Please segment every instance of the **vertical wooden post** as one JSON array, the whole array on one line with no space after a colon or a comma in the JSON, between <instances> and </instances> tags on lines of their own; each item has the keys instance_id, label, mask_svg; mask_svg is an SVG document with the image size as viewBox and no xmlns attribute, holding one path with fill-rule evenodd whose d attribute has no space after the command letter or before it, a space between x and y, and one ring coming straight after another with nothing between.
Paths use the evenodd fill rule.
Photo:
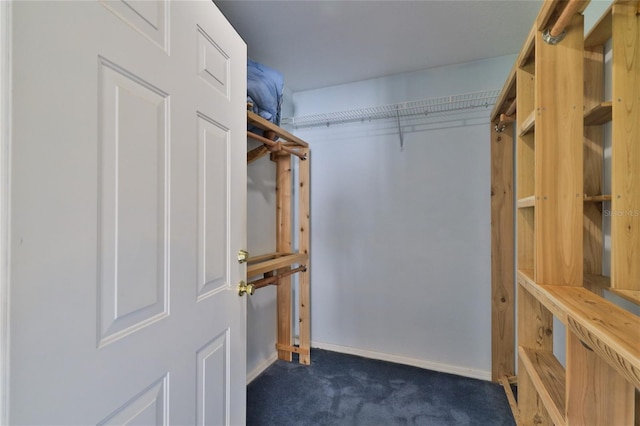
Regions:
<instances>
[{"instance_id":1,"label":"vertical wooden post","mask_svg":"<svg viewBox=\"0 0 640 426\"><path fill-rule=\"evenodd\" d=\"M519 115L516 148L516 176L517 185L516 196L518 200L533 196L535 191L534 174L535 150L533 133L529 132L523 134L521 130L523 123L529 118L529 114L534 112L535 102L534 98L535 84L535 63L528 63L523 65L516 70L516 78L517 110ZM534 224L535 212L533 207L527 208L518 208L517 217L517 266L519 270L525 270L534 271L535 259L535 252L534 248L535 232Z\"/></svg>"},{"instance_id":2,"label":"vertical wooden post","mask_svg":"<svg viewBox=\"0 0 640 426\"><path fill-rule=\"evenodd\" d=\"M276 248L278 252L290 253L292 249L291 230L292 226L291 197L292 192L291 175L291 159L290 155L274 155L276 163ZM277 286L277 343L288 346L292 346L292 313L291 276L280 278L280 285ZM288 361L292 361L292 353L288 351L278 350L278 359Z\"/></svg>"},{"instance_id":3,"label":"vertical wooden post","mask_svg":"<svg viewBox=\"0 0 640 426\"><path fill-rule=\"evenodd\" d=\"M308 156L306 161L299 161L299 203L298 207L299 223L298 239L299 249L299 253L307 254L307 271L299 273L299 345L301 349L307 349L300 354L300 363L307 365L311 363L309 350L310 348L310 153L308 148L301 151Z\"/></svg>"},{"instance_id":4,"label":"vertical wooden post","mask_svg":"<svg viewBox=\"0 0 640 426\"><path fill-rule=\"evenodd\" d=\"M590 196L603 194L603 175L604 143L603 128L601 124L592 126L585 126L583 151L584 159L584 194ZM602 225L602 203L584 203L584 220L583 224L584 234L583 246L584 262L584 272L589 274L602 275L603 240ZM584 97L585 111L589 111L601 103L604 95L604 46L599 46L585 48L584 69L585 74Z\"/></svg>"},{"instance_id":5,"label":"vertical wooden post","mask_svg":"<svg viewBox=\"0 0 640 426\"><path fill-rule=\"evenodd\" d=\"M630 290L640 290L640 224L640 159L640 77L638 71L640 60L640 17L638 13L638 2L614 3L612 11L613 54L612 135L612 199L611 222L612 256L611 287Z\"/></svg>"},{"instance_id":6,"label":"vertical wooden post","mask_svg":"<svg viewBox=\"0 0 640 426\"><path fill-rule=\"evenodd\" d=\"M535 213L535 279L538 284L583 286L583 244L582 240L583 214L583 102L584 48L583 15L575 15L562 42L554 46L541 41L542 35L538 34L536 40L536 88L535 171L536 202Z\"/></svg>"},{"instance_id":7,"label":"vertical wooden post","mask_svg":"<svg viewBox=\"0 0 640 426\"><path fill-rule=\"evenodd\" d=\"M513 184L514 179L513 168L513 124L508 122L503 132L496 132L494 122L491 127L491 210L492 238L491 243L492 263L492 380L497 382L501 378L505 376L513 376L515 372L515 335L514 324L515 316L514 253L515 249L514 228L514 216L513 212L514 200Z\"/></svg>"}]
</instances>

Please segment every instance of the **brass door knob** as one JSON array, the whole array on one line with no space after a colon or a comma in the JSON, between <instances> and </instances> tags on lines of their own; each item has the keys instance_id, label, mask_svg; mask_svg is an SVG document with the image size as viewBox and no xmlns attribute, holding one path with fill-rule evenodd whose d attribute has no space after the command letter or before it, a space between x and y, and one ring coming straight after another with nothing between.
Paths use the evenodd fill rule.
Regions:
<instances>
[{"instance_id":1,"label":"brass door knob","mask_svg":"<svg viewBox=\"0 0 640 426\"><path fill-rule=\"evenodd\" d=\"M239 296L242 296L246 294L251 295L253 295L255 291L255 287L251 284L247 284L243 281L241 281L238 286L238 292Z\"/></svg>"},{"instance_id":2,"label":"brass door knob","mask_svg":"<svg viewBox=\"0 0 640 426\"><path fill-rule=\"evenodd\" d=\"M238 262L241 264L247 262L249 257L249 252L245 250L239 250L238 254L237 255Z\"/></svg>"}]
</instances>

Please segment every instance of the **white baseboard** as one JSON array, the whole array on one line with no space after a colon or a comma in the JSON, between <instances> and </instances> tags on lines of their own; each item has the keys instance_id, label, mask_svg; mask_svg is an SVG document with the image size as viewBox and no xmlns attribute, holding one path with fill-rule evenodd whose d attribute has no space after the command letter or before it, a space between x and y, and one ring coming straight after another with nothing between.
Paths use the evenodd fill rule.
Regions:
<instances>
[{"instance_id":1,"label":"white baseboard","mask_svg":"<svg viewBox=\"0 0 640 426\"><path fill-rule=\"evenodd\" d=\"M312 341L312 348L326 349L326 350L348 354L360 356L367 358L391 362L400 364L413 366L434 371L453 374L465 377L489 381L491 380L491 372L435 362L426 360L417 359L391 354L350 347L317 341ZM310 356L313 362L313 350Z\"/></svg>"},{"instance_id":2,"label":"white baseboard","mask_svg":"<svg viewBox=\"0 0 640 426\"><path fill-rule=\"evenodd\" d=\"M271 355L250 372L247 373L246 381L247 385L250 383L277 360L278 355L276 350Z\"/></svg>"}]
</instances>

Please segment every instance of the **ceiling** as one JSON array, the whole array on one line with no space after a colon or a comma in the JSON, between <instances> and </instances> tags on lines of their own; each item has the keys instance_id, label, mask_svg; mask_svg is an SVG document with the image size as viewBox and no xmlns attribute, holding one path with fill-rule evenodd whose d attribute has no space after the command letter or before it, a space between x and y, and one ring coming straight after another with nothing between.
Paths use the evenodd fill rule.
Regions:
<instances>
[{"instance_id":1,"label":"ceiling","mask_svg":"<svg viewBox=\"0 0 640 426\"><path fill-rule=\"evenodd\" d=\"M213 0L246 42L249 57L283 73L286 86L295 92L412 71L516 53L520 50L541 6L542 0L396 0L376 1L350 0L346 1L316 0L275 1L269 0Z\"/></svg>"}]
</instances>

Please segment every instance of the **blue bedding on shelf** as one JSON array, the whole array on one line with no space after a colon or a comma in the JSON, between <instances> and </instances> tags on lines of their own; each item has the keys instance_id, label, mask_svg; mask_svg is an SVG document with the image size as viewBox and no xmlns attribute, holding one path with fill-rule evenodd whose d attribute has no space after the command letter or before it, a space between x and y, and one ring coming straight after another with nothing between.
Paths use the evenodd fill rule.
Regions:
<instances>
[{"instance_id":1,"label":"blue bedding on shelf","mask_svg":"<svg viewBox=\"0 0 640 426\"><path fill-rule=\"evenodd\" d=\"M280 113L283 94L284 80L283 75L278 71L250 59L247 59L247 101L253 103L253 112L276 125L280 125ZM249 130L254 131L251 127ZM257 131L255 133L262 133Z\"/></svg>"}]
</instances>

